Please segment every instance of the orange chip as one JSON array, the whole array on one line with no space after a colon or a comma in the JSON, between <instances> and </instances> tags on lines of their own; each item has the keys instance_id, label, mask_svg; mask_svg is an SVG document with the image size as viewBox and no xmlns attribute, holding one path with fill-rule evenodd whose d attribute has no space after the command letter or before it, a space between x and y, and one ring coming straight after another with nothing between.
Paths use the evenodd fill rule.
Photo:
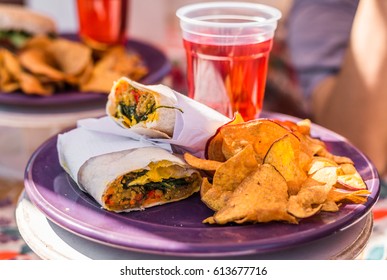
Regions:
<instances>
[{"instance_id":1,"label":"orange chip","mask_svg":"<svg viewBox=\"0 0 387 280\"><path fill-rule=\"evenodd\" d=\"M35 48L38 49L45 49L51 44L54 39L52 39L45 35L36 35L27 40L25 44L23 46L22 50L31 49Z\"/></svg>"},{"instance_id":2,"label":"orange chip","mask_svg":"<svg viewBox=\"0 0 387 280\"><path fill-rule=\"evenodd\" d=\"M220 129L220 132L223 138L223 142L222 149L223 153L227 159L231 157L240 151L249 144L253 145L254 150L258 161L263 163L263 159L273 142L287 134L293 134L290 130L272 120L266 119L259 119L239 124L225 126Z\"/></svg>"},{"instance_id":3,"label":"orange chip","mask_svg":"<svg viewBox=\"0 0 387 280\"><path fill-rule=\"evenodd\" d=\"M367 190L348 191L344 191L336 189L337 188L332 188L328 195L328 199L333 201L337 203L351 203L362 204L366 202L367 200L367 195L371 193Z\"/></svg>"},{"instance_id":4,"label":"orange chip","mask_svg":"<svg viewBox=\"0 0 387 280\"><path fill-rule=\"evenodd\" d=\"M206 149L208 159L216 159L216 164L208 160L186 158L188 162L193 160L192 165L199 169L214 171L212 184L206 179L202 185L201 196L202 200L207 206L215 211L214 215L202 221L205 223L213 224L240 223L251 223L275 221L281 221L298 224L298 220L310 217L322 211L337 212L342 203L364 203L369 193L363 180L353 164L352 160L346 157L334 155L329 152L323 141L310 136L311 124L310 119L298 122L259 119L247 122L227 124L218 129L217 134L209 140Z\"/></svg>"},{"instance_id":5,"label":"orange chip","mask_svg":"<svg viewBox=\"0 0 387 280\"><path fill-rule=\"evenodd\" d=\"M208 171L214 171L218 169L218 168L222 163L217 161L209 160L198 158L188 153L185 153L184 156L185 161L190 165L195 168Z\"/></svg>"},{"instance_id":6,"label":"orange chip","mask_svg":"<svg viewBox=\"0 0 387 280\"><path fill-rule=\"evenodd\" d=\"M217 170L214 176L213 181L214 186L218 186L225 190L234 190L239 183L250 173L258 167L258 163L255 158L253 149L251 145L248 145L240 152L231 158L227 161L221 164ZM234 172L234 170L238 170L238 172Z\"/></svg>"},{"instance_id":7,"label":"orange chip","mask_svg":"<svg viewBox=\"0 0 387 280\"><path fill-rule=\"evenodd\" d=\"M297 219L287 213L286 207L288 198L286 182L274 167L268 164L262 164L254 172L247 176L232 194L224 207L214 214L213 218L207 218L204 222L221 224L225 224L230 222L241 223L247 222L252 223L278 221L283 221L295 224L297 223Z\"/></svg>"},{"instance_id":8,"label":"orange chip","mask_svg":"<svg viewBox=\"0 0 387 280\"><path fill-rule=\"evenodd\" d=\"M207 141L206 148L205 147L206 158L222 162L226 161L226 159L224 155L222 150L223 138L221 134L220 133L220 129L223 127L220 127L217 131L215 135ZM243 123L244 121L242 117L239 113L236 113L232 121L224 125L225 126L234 124Z\"/></svg>"},{"instance_id":9,"label":"orange chip","mask_svg":"<svg viewBox=\"0 0 387 280\"><path fill-rule=\"evenodd\" d=\"M311 175L311 178L321 183L327 184L331 186L335 185L337 181L338 177L339 168L335 166L327 166L329 167L324 167L320 169Z\"/></svg>"},{"instance_id":10,"label":"orange chip","mask_svg":"<svg viewBox=\"0 0 387 280\"><path fill-rule=\"evenodd\" d=\"M212 188L212 184L209 182L207 177L203 177L203 178L200 190L200 194L202 197L206 194L208 190Z\"/></svg>"},{"instance_id":11,"label":"orange chip","mask_svg":"<svg viewBox=\"0 0 387 280\"><path fill-rule=\"evenodd\" d=\"M18 63L14 57L10 52L5 49L0 49L0 90L4 92L11 92L16 90L19 88L19 84L17 79L18 78L14 76L15 69L14 71L10 70L8 65L6 64L11 64L11 68L13 63Z\"/></svg>"},{"instance_id":12,"label":"orange chip","mask_svg":"<svg viewBox=\"0 0 387 280\"><path fill-rule=\"evenodd\" d=\"M53 40L51 44L47 46L47 52L54 60L59 70L65 74L70 75L79 75L89 64L92 59L92 51L90 48L83 44L65 39L57 39Z\"/></svg>"},{"instance_id":13,"label":"orange chip","mask_svg":"<svg viewBox=\"0 0 387 280\"><path fill-rule=\"evenodd\" d=\"M222 208L227 200L227 199L245 178L249 174L255 170L259 166L254 156L253 150L251 144L243 150L227 161L223 163L217 168L213 178L213 184L212 188L208 190L202 198L202 201L210 208L214 210L218 210ZM239 172L235 172L236 169Z\"/></svg>"},{"instance_id":14,"label":"orange chip","mask_svg":"<svg viewBox=\"0 0 387 280\"><path fill-rule=\"evenodd\" d=\"M53 86L48 85L44 85L34 76L27 73L22 73L20 76L20 86L24 93L29 94L35 94L47 96L52 95L54 90Z\"/></svg>"},{"instance_id":15,"label":"orange chip","mask_svg":"<svg viewBox=\"0 0 387 280\"><path fill-rule=\"evenodd\" d=\"M330 200L326 200L322 206L321 211L330 212L335 212L339 211L339 206L334 201Z\"/></svg>"},{"instance_id":16,"label":"orange chip","mask_svg":"<svg viewBox=\"0 0 387 280\"><path fill-rule=\"evenodd\" d=\"M298 193L302 183L307 177L305 173L302 169L299 163L300 147L300 140L292 134L286 134L281 138L277 140L272 144L264 158L263 162L273 165L285 179L288 185L289 189L289 194L294 194Z\"/></svg>"},{"instance_id":17,"label":"orange chip","mask_svg":"<svg viewBox=\"0 0 387 280\"><path fill-rule=\"evenodd\" d=\"M289 197L289 201L287 207L287 211L294 216L298 218L306 218L316 214L322 209L323 205L326 201L329 193L332 187L328 185L315 185L317 186L305 187L300 190L297 195L291 196Z\"/></svg>"},{"instance_id":18,"label":"orange chip","mask_svg":"<svg viewBox=\"0 0 387 280\"><path fill-rule=\"evenodd\" d=\"M46 53L44 49L32 48L34 49L27 49L21 52L19 56L19 59L22 66L27 69L32 73L36 75L42 75L47 77L51 80L56 81L63 81L65 78L65 74L58 69L55 62L54 58Z\"/></svg>"},{"instance_id":19,"label":"orange chip","mask_svg":"<svg viewBox=\"0 0 387 280\"><path fill-rule=\"evenodd\" d=\"M310 175L325 167L338 167L338 164L332 160L328 158L323 157L315 156L312 160L308 167L308 174Z\"/></svg>"},{"instance_id":20,"label":"orange chip","mask_svg":"<svg viewBox=\"0 0 387 280\"><path fill-rule=\"evenodd\" d=\"M359 174L357 172L353 174L351 174L339 175L337 179L338 186L340 186L346 189L352 190L356 190L367 189L367 187L365 183Z\"/></svg>"}]
</instances>

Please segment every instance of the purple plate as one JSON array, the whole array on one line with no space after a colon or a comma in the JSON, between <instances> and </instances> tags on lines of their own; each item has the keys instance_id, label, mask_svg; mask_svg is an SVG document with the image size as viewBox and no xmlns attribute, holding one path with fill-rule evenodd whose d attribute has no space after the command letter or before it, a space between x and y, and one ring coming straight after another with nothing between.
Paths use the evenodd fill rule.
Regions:
<instances>
[{"instance_id":1,"label":"purple plate","mask_svg":"<svg viewBox=\"0 0 387 280\"><path fill-rule=\"evenodd\" d=\"M217 226L202 224L203 219L214 213L201 202L198 193L185 200L155 207L142 211L119 214L103 210L89 195L79 190L76 184L61 167L58 161L56 145L57 137L52 138L42 145L32 156L27 166L25 176L25 189L31 200L49 219L63 228L82 237L111 246L131 250L159 254L204 257L229 256L244 255L278 251L296 246L328 236L345 229L356 223L369 212L377 200L380 192L379 179L376 169L368 159L357 149L342 137L320 126L313 125L312 131L313 136L321 138L332 153L350 157L355 163L356 167L366 183L371 193L367 202L363 205L345 205L338 213L329 213L325 212L301 221L299 225L293 225L276 222L252 225L237 225ZM270 117L284 117L275 114Z\"/></svg>"},{"instance_id":2,"label":"purple plate","mask_svg":"<svg viewBox=\"0 0 387 280\"><path fill-rule=\"evenodd\" d=\"M72 90L57 92L51 96L45 96L27 95L21 92L16 92L8 93L0 92L0 104L6 105L29 106L60 106L74 104L96 102L107 102L107 96L105 93L87 92L80 92ZM140 82L144 84L152 84L160 82L169 72L171 68L171 65L168 59L163 52L153 46L141 41L130 39L127 43L127 49L139 54L150 71ZM76 41L78 39L75 35L68 34L62 36Z\"/></svg>"}]
</instances>

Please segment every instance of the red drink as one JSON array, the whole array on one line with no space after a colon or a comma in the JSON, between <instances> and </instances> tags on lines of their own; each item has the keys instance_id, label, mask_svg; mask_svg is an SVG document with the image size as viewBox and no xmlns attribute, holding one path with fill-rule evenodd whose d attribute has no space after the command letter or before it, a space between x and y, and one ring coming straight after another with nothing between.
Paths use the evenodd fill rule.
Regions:
<instances>
[{"instance_id":1,"label":"red drink","mask_svg":"<svg viewBox=\"0 0 387 280\"><path fill-rule=\"evenodd\" d=\"M234 112L239 112L246 121L253 119L258 115L262 109L266 80L269 54L272 47L272 38L263 42L253 44L239 45L209 45L194 43L184 39L184 44L187 54L187 75L189 91L189 96L215 109L229 117L233 116Z\"/></svg>"},{"instance_id":2,"label":"red drink","mask_svg":"<svg viewBox=\"0 0 387 280\"><path fill-rule=\"evenodd\" d=\"M79 35L92 47L98 49L103 49L109 46L124 43L126 39L127 19L129 0L78 0L77 3L79 23Z\"/></svg>"}]
</instances>

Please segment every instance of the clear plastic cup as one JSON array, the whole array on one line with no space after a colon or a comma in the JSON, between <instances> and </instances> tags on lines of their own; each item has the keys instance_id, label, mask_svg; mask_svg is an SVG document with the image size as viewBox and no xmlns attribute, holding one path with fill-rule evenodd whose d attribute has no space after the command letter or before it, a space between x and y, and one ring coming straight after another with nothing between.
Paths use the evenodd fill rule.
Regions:
<instances>
[{"instance_id":1,"label":"clear plastic cup","mask_svg":"<svg viewBox=\"0 0 387 280\"><path fill-rule=\"evenodd\" d=\"M229 117L233 117L234 113L239 112L247 120L258 117L262 109L265 88L267 75L268 61L278 20L281 18L281 13L278 9L262 4L239 2L210 2L189 5L179 8L176 13L180 21L180 25L187 58L187 77L189 96L215 109Z\"/></svg>"}]
</instances>

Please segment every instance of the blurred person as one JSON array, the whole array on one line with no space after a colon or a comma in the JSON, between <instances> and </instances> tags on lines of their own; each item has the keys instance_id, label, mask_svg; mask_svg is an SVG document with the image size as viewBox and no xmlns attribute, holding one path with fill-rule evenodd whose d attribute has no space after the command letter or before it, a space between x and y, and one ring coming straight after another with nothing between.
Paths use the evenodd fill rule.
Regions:
<instances>
[{"instance_id":1,"label":"blurred person","mask_svg":"<svg viewBox=\"0 0 387 280\"><path fill-rule=\"evenodd\" d=\"M309 104L310 116L313 121L326 127L346 137L372 160L382 177L387 174L387 63L387 0L294 0L287 22L288 35L287 40L291 61L296 71L302 91Z\"/></svg>"}]
</instances>

